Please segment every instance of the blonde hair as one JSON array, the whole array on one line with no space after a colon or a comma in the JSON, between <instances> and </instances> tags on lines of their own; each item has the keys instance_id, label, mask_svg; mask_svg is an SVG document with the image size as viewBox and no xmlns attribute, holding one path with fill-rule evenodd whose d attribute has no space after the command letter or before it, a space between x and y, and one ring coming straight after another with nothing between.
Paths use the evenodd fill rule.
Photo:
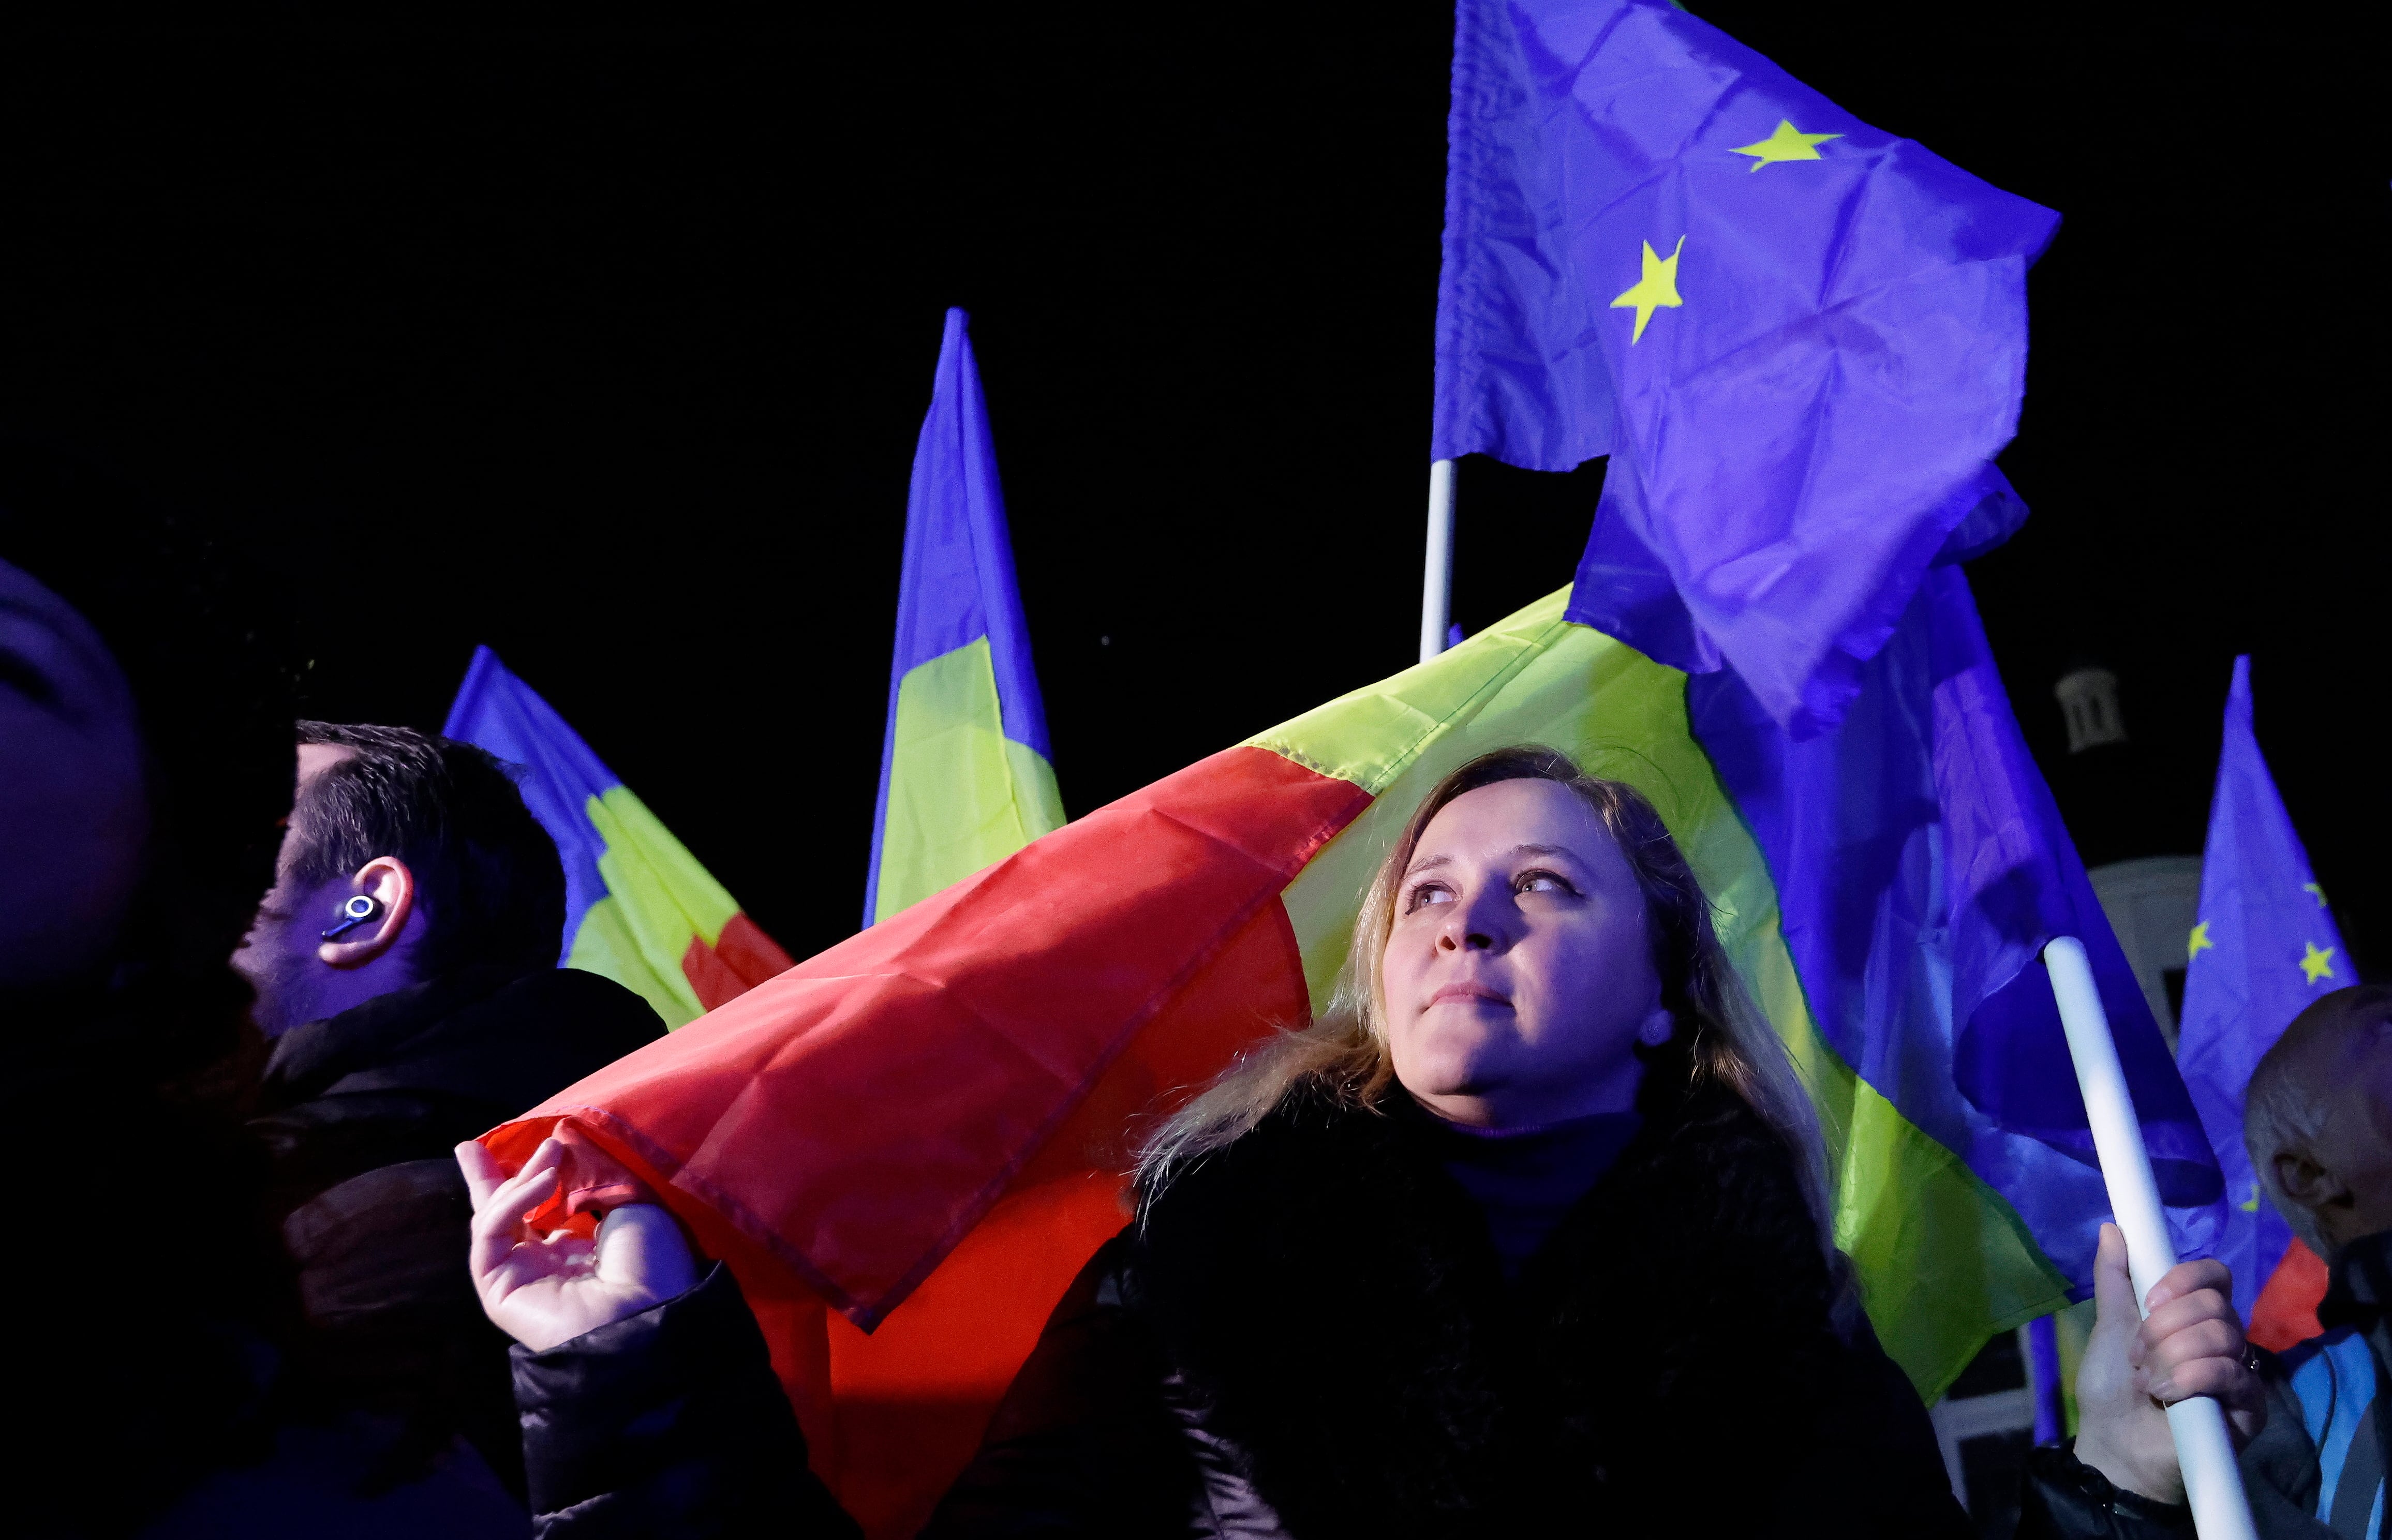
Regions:
<instances>
[{"instance_id":1,"label":"blonde hair","mask_svg":"<svg viewBox=\"0 0 2392 1540\"><path fill-rule=\"evenodd\" d=\"M2392 990L2382 986L2353 986L2323 995L2301 1011L2255 1067L2246 1093L2242 1132L2246 1153L2258 1187L2301 1239L2320 1258L2330 1259L2331 1250L2311 1210L2284 1190L2275 1165L2278 1155L2312 1156L2323 1136L2334 1107L2327 1092L2339 1079L2340 1061L2324 1051L2346 1044L2351 1033L2392 1018Z\"/></svg>"},{"instance_id":2,"label":"blonde hair","mask_svg":"<svg viewBox=\"0 0 2392 1540\"><path fill-rule=\"evenodd\" d=\"M1379 965L1396 917L1398 889L1424 831L1439 810L1469 791L1514 779L1545 780L1568 787L1593 811L1622 851L1644 897L1655 969L1676 1029L1659 1049L1639 1049L1648 1078L1674 1071L1684 1088L1715 1084L1732 1092L1780 1136L1795 1164L1824 1248L1828 1212L1824 1152L1812 1106L1777 1037L1752 1002L1717 938L1708 901L1681 850L1647 798L1627 783L1588 775L1560 751L1529 744L1488 753L1454 770L1429 792L1376 872L1361 904L1341 984L1327 1011L1310 1026L1283 1031L1245 1055L1162 1127L1141 1153L1138 1185L1151 1196L1187 1167L1250 1132L1294 1092L1315 1087L1341 1105L1375 1109L1395 1078Z\"/></svg>"}]
</instances>

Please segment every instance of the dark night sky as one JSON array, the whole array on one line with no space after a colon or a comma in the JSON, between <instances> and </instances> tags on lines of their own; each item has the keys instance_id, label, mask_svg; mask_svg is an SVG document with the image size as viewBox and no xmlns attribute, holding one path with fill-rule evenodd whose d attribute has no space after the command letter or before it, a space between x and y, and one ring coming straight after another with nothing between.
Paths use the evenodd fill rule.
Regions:
<instances>
[{"instance_id":1,"label":"dark night sky","mask_svg":"<svg viewBox=\"0 0 2392 1540\"><path fill-rule=\"evenodd\" d=\"M1427 4L1383 8L884 6L771 32L670 27L114 29L12 35L0 54L0 424L93 456L209 515L251 549L305 638L318 715L436 725L474 642L488 641L561 711L792 952L811 952L852 929L864 881L908 466L946 304L972 309L1064 798L1075 814L1411 659L1415 631L1450 11ZM2022 435L2004 461L2037 516L1972 576L2022 722L2070 797L2052 679L2079 655L2117 669L2152 821L2178 849L2198 848L2229 660L2256 653L2262 740L2356 947L2392 964L2392 901L2374 874L2392 852L2373 729L2388 661L2382 578L2387 204L2380 38L2290 7L1793 6L1696 2L1693 7L1871 121L2067 215L2034 280L2034 351ZM1471 628L1568 580L1599 484L1470 461L1462 480L1457 615Z\"/></svg>"}]
</instances>

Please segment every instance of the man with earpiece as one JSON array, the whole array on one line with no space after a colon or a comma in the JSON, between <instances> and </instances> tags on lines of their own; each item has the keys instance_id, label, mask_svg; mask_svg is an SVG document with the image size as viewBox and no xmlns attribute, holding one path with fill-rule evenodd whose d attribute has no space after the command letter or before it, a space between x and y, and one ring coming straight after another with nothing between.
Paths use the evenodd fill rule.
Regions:
<instances>
[{"instance_id":1,"label":"man with earpiece","mask_svg":"<svg viewBox=\"0 0 2392 1540\"><path fill-rule=\"evenodd\" d=\"M521 1456L505 1339L484 1320L466 1267L470 1202L450 1149L659 1035L663 1024L644 1000L607 978L559 966L566 896L559 855L501 765L480 748L399 728L299 722L297 792L272 886L232 962L256 992L252 1016L268 1049L253 1127L272 1158L270 1215L299 1280L290 1378L304 1409L344 1430L358 1491L381 1491L419 1478L463 1439L520 1499Z\"/></svg>"}]
</instances>

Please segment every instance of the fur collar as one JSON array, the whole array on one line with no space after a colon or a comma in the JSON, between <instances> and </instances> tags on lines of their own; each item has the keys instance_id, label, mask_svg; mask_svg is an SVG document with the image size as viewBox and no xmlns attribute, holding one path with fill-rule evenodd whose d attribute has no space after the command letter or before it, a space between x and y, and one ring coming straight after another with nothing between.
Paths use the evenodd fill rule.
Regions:
<instances>
[{"instance_id":1,"label":"fur collar","mask_svg":"<svg viewBox=\"0 0 2392 1540\"><path fill-rule=\"evenodd\" d=\"M1426 1116L1398 1090L1378 1110L1339 1106L1319 1090L1299 1088L1253 1132L1186 1171L1146 1205L1132 1275L1138 1293L1213 1430L1242 1453L1248 1477L1294 1536L1540 1534L1559 1515L1579 1531L1750 1534L1802 1452L1795 1430L1816 1423L1822 1365L1841 1351L1830 1325L1831 1278L1784 1143L1733 1094L1712 1089L1647 1111L1645 1126L1609 1172L1577 1204L1515 1284L1506 1286L1479 1210L1439 1165L1422 1134Z\"/></svg>"}]
</instances>

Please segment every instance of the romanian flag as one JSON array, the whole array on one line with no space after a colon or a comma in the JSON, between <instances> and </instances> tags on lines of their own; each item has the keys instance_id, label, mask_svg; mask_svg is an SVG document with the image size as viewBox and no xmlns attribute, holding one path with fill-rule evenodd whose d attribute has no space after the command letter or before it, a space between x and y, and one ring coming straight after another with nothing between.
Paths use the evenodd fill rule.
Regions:
<instances>
[{"instance_id":1,"label":"romanian flag","mask_svg":"<svg viewBox=\"0 0 2392 1540\"><path fill-rule=\"evenodd\" d=\"M1126 1173L1141 1133L1257 1040L1311 1018L1338 977L1365 882L1425 791L1462 761L1501 745L1546 743L1648 795L1683 845L1713 899L1723 942L1792 1055L1818 1106L1838 1182L1835 1239L1855 1261L1878 1331L1926 1395L1939 1392L1988 1335L2063 1303L2073 1283L2017 1211L1947 1140L1908 1117L1871 1081L1933 1049L1940 1000L1922 999L1856 1053L1840 1050L1814 1009L1815 937L1790 935L1768 840L1783 820L1750 765L1715 761L1690 710L1690 677L1566 616L1566 589L1409 671L1318 708L1052 833L566 1091L488 1138L511 1166L566 1119L645 1179L736 1273L763 1322L821 1474L873 1535L910 1534L970 1456L993 1409L1072 1275L1125 1222ZM1918 715L1993 711L2016 737L1957 569L1944 568L1913 617L1920 648L1941 625L1978 655L1948 655ZM2022 1140L1999 1146L2059 1184L2047 1198L2088 1230L2103 1211L2099 1173L2059 1149ZM1825 827L1817 848L1782 853L1800 884L1878 879ZM1949 827L1949 860L1995 875L1994 854L2023 854L2016 826ZM2086 936L2098 959L2117 947L2104 929ZM1909 936L1896 946L1930 949L1949 938ZM2068 1078L2065 1052L2040 1070Z\"/></svg>"},{"instance_id":2,"label":"romanian flag","mask_svg":"<svg viewBox=\"0 0 2392 1540\"><path fill-rule=\"evenodd\" d=\"M566 882L566 951L559 963L612 977L648 1000L670 1029L678 1028L791 966L789 958L545 701L505 667L488 647L478 647L442 730L443 736L475 744L515 768L526 804L557 844Z\"/></svg>"},{"instance_id":3,"label":"romanian flag","mask_svg":"<svg viewBox=\"0 0 2392 1540\"><path fill-rule=\"evenodd\" d=\"M897 628L864 921L868 927L1022 848L1065 822L1019 595L987 413L963 310L949 309L930 407L919 438L910 488Z\"/></svg>"}]
</instances>

